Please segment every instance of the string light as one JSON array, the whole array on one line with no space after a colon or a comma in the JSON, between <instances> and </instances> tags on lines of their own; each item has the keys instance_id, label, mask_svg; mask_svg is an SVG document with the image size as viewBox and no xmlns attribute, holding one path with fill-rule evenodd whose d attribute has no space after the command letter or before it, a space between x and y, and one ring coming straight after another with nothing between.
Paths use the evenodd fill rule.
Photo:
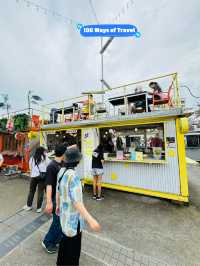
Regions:
<instances>
[{"instance_id":1,"label":"string light","mask_svg":"<svg viewBox=\"0 0 200 266\"><path fill-rule=\"evenodd\" d=\"M18 4L20 3L22 4L26 4L26 7L34 9L38 12L43 11L41 12L45 15L50 15L54 17L55 18L60 19L65 23L69 25L74 25L76 28L77 30L77 25L81 25L84 23L80 23L80 22L73 19L65 16L61 14L60 14L54 10L49 9L41 5L37 4L32 1L28 0L16 0L17 5Z\"/></svg>"}]
</instances>

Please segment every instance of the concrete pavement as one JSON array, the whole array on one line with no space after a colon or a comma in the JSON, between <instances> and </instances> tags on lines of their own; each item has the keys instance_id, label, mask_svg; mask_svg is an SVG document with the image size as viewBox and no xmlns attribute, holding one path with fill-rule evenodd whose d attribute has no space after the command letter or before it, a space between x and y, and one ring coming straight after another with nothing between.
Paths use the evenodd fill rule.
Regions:
<instances>
[{"instance_id":1,"label":"concrete pavement","mask_svg":"<svg viewBox=\"0 0 200 266\"><path fill-rule=\"evenodd\" d=\"M189 265L193 266L200 265L200 254L199 250L200 242L200 183L199 166L189 167L190 185L191 203L189 207L181 206L174 204L169 201L110 190L105 190L105 200L101 202L91 201L91 188L87 187L84 193L85 204L95 217L99 220L102 225L102 232L99 234L94 234L87 228L84 233L82 249L81 261L80 265L142 265ZM41 241L49 226L49 222L46 216L37 214L34 211L28 212L21 211L0 223L0 251L5 242L11 248L5 252L5 247L0 261L0 265L55 265L56 255L50 255L45 253L41 246ZM8 186L15 184L16 195L21 195L21 206L23 206L27 195L28 183L27 181L15 179L17 180L3 182L3 187L0 181L0 195L4 192L6 182ZM10 199L7 203L7 214L9 214L9 205L12 212L17 209L17 202L14 209L11 202L14 197L14 190L10 189L12 195L7 195ZM15 238L16 235L24 235L23 239ZM0 214L5 218L5 211L0 210ZM28 235L24 232L29 231ZM14 240L15 244L11 244Z\"/></svg>"}]
</instances>

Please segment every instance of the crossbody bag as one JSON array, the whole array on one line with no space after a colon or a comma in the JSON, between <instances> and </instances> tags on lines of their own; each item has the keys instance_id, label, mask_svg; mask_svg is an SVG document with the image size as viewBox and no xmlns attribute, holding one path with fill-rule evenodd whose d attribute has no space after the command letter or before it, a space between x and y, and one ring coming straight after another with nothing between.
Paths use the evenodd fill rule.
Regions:
<instances>
[{"instance_id":1,"label":"crossbody bag","mask_svg":"<svg viewBox=\"0 0 200 266\"><path fill-rule=\"evenodd\" d=\"M41 172L39 167L37 163L35 161L35 164L37 167L39 171L39 178L43 180L45 180L46 176L46 172Z\"/></svg>"}]
</instances>

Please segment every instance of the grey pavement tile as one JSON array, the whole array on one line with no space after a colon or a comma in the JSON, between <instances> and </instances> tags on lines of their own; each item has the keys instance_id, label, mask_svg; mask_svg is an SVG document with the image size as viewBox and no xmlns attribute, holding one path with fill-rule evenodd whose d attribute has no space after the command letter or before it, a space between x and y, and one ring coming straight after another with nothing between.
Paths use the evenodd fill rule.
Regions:
<instances>
[{"instance_id":1,"label":"grey pavement tile","mask_svg":"<svg viewBox=\"0 0 200 266\"><path fill-rule=\"evenodd\" d=\"M135 261L137 261L141 263L146 264L148 265L149 263L149 259L150 261L149 257L148 257L137 252L135 254Z\"/></svg>"},{"instance_id":2,"label":"grey pavement tile","mask_svg":"<svg viewBox=\"0 0 200 266\"><path fill-rule=\"evenodd\" d=\"M120 254L119 257L119 261L123 262L124 264L126 260L126 256L122 254Z\"/></svg>"},{"instance_id":3,"label":"grey pavement tile","mask_svg":"<svg viewBox=\"0 0 200 266\"><path fill-rule=\"evenodd\" d=\"M90 251L86 250L87 253L91 253L94 257L98 257L99 255L98 251L96 250Z\"/></svg>"},{"instance_id":4,"label":"grey pavement tile","mask_svg":"<svg viewBox=\"0 0 200 266\"><path fill-rule=\"evenodd\" d=\"M113 258L118 259L120 254L117 252L113 252L112 255Z\"/></svg>"},{"instance_id":5,"label":"grey pavement tile","mask_svg":"<svg viewBox=\"0 0 200 266\"><path fill-rule=\"evenodd\" d=\"M97 249L96 255L97 254L96 256L99 258L102 258L102 252L101 251Z\"/></svg>"},{"instance_id":6,"label":"grey pavement tile","mask_svg":"<svg viewBox=\"0 0 200 266\"><path fill-rule=\"evenodd\" d=\"M110 248L109 247L106 251L106 254L110 254L108 255L112 256L113 250Z\"/></svg>"},{"instance_id":7,"label":"grey pavement tile","mask_svg":"<svg viewBox=\"0 0 200 266\"><path fill-rule=\"evenodd\" d=\"M32 222L33 221L37 218L41 216L42 215L32 216L22 216L18 214L16 214L16 215L10 218L3 223L6 224L13 228L17 230L20 229L26 225Z\"/></svg>"},{"instance_id":8,"label":"grey pavement tile","mask_svg":"<svg viewBox=\"0 0 200 266\"><path fill-rule=\"evenodd\" d=\"M109 263L110 263L111 266L117 266L118 261L117 260L112 258Z\"/></svg>"},{"instance_id":9,"label":"grey pavement tile","mask_svg":"<svg viewBox=\"0 0 200 266\"><path fill-rule=\"evenodd\" d=\"M18 214L14 214L16 215L12 216L4 221L4 224L6 224L10 226L10 225L22 223L23 225L23 222L27 220L26 217L23 217Z\"/></svg>"},{"instance_id":10,"label":"grey pavement tile","mask_svg":"<svg viewBox=\"0 0 200 266\"><path fill-rule=\"evenodd\" d=\"M141 256L141 263L148 265L150 260L150 258L146 256Z\"/></svg>"},{"instance_id":11,"label":"grey pavement tile","mask_svg":"<svg viewBox=\"0 0 200 266\"><path fill-rule=\"evenodd\" d=\"M128 252L128 250L124 248L123 247L120 251L120 253L126 256L127 256Z\"/></svg>"},{"instance_id":12,"label":"grey pavement tile","mask_svg":"<svg viewBox=\"0 0 200 266\"><path fill-rule=\"evenodd\" d=\"M126 258L126 262L127 266L132 266L133 262L133 259L131 258Z\"/></svg>"},{"instance_id":13,"label":"grey pavement tile","mask_svg":"<svg viewBox=\"0 0 200 266\"><path fill-rule=\"evenodd\" d=\"M119 251L123 248L121 246L114 244L114 247L115 251L121 252Z\"/></svg>"},{"instance_id":14,"label":"grey pavement tile","mask_svg":"<svg viewBox=\"0 0 200 266\"><path fill-rule=\"evenodd\" d=\"M103 262L106 256L106 254L105 253L101 253L101 256L100 258Z\"/></svg>"},{"instance_id":15,"label":"grey pavement tile","mask_svg":"<svg viewBox=\"0 0 200 266\"><path fill-rule=\"evenodd\" d=\"M107 263L109 263L111 259L111 256L106 254L104 257L104 261Z\"/></svg>"},{"instance_id":16,"label":"grey pavement tile","mask_svg":"<svg viewBox=\"0 0 200 266\"><path fill-rule=\"evenodd\" d=\"M160 262L158 262L156 266L168 266L168 264ZM172 266L172 265L171 264L171 266Z\"/></svg>"},{"instance_id":17,"label":"grey pavement tile","mask_svg":"<svg viewBox=\"0 0 200 266\"><path fill-rule=\"evenodd\" d=\"M100 260L104 260L105 256L105 254L101 253L97 253L96 259L97 258ZM91 252L90 254L92 254Z\"/></svg>"},{"instance_id":18,"label":"grey pavement tile","mask_svg":"<svg viewBox=\"0 0 200 266\"><path fill-rule=\"evenodd\" d=\"M135 252L132 250L128 250L127 257L130 258L135 258Z\"/></svg>"},{"instance_id":19,"label":"grey pavement tile","mask_svg":"<svg viewBox=\"0 0 200 266\"><path fill-rule=\"evenodd\" d=\"M100 250L102 254L106 254L106 249L105 248L101 248Z\"/></svg>"},{"instance_id":20,"label":"grey pavement tile","mask_svg":"<svg viewBox=\"0 0 200 266\"><path fill-rule=\"evenodd\" d=\"M141 263L137 262L139 261L134 261L132 266L141 266Z\"/></svg>"},{"instance_id":21,"label":"grey pavement tile","mask_svg":"<svg viewBox=\"0 0 200 266\"><path fill-rule=\"evenodd\" d=\"M109 242L105 241L103 241L103 244L106 249L111 247L111 244Z\"/></svg>"},{"instance_id":22,"label":"grey pavement tile","mask_svg":"<svg viewBox=\"0 0 200 266\"><path fill-rule=\"evenodd\" d=\"M125 266L125 264L120 261L118 261L117 266Z\"/></svg>"},{"instance_id":23,"label":"grey pavement tile","mask_svg":"<svg viewBox=\"0 0 200 266\"><path fill-rule=\"evenodd\" d=\"M102 247L97 247L98 251L105 254L106 253L106 249L105 249Z\"/></svg>"},{"instance_id":24,"label":"grey pavement tile","mask_svg":"<svg viewBox=\"0 0 200 266\"><path fill-rule=\"evenodd\" d=\"M47 232L52 222L52 219L50 219L42 225L39 230L42 231Z\"/></svg>"},{"instance_id":25,"label":"grey pavement tile","mask_svg":"<svg viewBox=\"0 0 200 266\"><path fill-rule=\"evenodd\" d=\"M0 243L7 239L9 237L13 234L14 234L15 230L12 228L4 224L0 224Z\"/></svg>"},{"instance_id":26,"label":"grey pavement tile","mask_svg":"<svg viewBox=\"0 0 200 266\"><path fill-rule=\"evenodd\" d=\"M158 264L154 262L150 261L149 264L149 266L158 266Z\"/></svg>"},{"instance_id":27,"label":"grey pavement tile","mask_svg":"<svg viewBox=\"0 0 200 266\"><path fill-rule=\"evenodd\" d=\"M25 217L37 218L38 216L38 212L37 214L35 210L27 211L23 210L19 212L18 211L18 215Z\"/></svg>"},{"instance_id":28,"label":"grey pavement tile","mask_svg":"<svg viewBox=\"0 0 200 266\"><path fill-rule=\"evenodd\" d=\"M13 233L13 234L10 235L1 242L0 251L0 257L1 257L5 256L8 252L12 251L12 249L18 245L31 234L39 228L47 218L40 216L34 220L27 224L23 227L16 231L15 229ZM18 222L19 222L19 218L17 214L16 217L12 217L11 221L15 223ZM7 226L7 228L13 228L6 225L2 225L3 227Z\"/></svg>"}]
</instances>

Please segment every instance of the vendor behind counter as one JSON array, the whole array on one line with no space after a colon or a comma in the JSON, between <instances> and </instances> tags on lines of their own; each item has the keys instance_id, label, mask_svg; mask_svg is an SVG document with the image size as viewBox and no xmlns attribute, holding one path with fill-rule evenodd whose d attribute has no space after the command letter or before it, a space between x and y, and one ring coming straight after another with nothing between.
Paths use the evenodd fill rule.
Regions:
<instances>
[{"instance_id":1,"label":"vendor behind counter","mask_svg":"<svg viewBox=\"0 0 200 266\"><path fill-rule=\"evenodd\" d=\"M130 160L134 157L131 155L135 152L140 152L140 158L149 159L155 159L154 153L158 154L157 159L165 159L164 142L164 138L163 129L162 125L147 125L145 126L130 126L120 127L105 129L100 129L101 140L102 146L103 144L104 153L106 153L105 157L116 159L126 160Z\"/></svg>"}]
</instances>

